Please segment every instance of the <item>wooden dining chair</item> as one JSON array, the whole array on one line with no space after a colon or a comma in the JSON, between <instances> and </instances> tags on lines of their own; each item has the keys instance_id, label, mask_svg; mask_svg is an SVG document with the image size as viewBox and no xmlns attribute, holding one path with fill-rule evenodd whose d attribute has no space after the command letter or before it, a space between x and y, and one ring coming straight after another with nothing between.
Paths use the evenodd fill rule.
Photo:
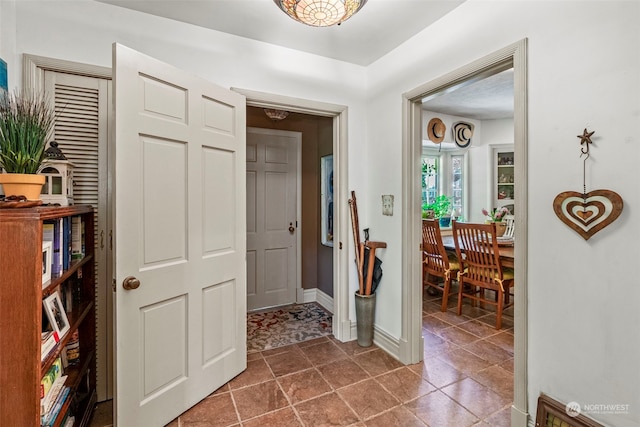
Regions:
<instances>
[{"instance_id":1,"label":"wooden dining chair","mask_svg":"<svg viewBox=\"0 0 640 427\"><path fill-rule=\"evenodd\" d=\"M422 242L423 264L423 286L428 286L428 289L436 289L443 293L441 307L441 312L446 312L451 286L451 282L456 276L460 267L457 258L449 254L445 249L443 244L438 220L432 220L426 219L422 221ZM441 288L436 278L440 278L444 282Z\"/></svg>"},{"instance_id":2,"label":"wooden dining chair","mask_svg":"<svg viewBox=\"0 0 640 427\"><path fill-rule=\"evenodd\" d=\"M496 329L501 329L503 310L514 304L509 301L510 290L514 285L514 273L512 269L503 268L501 264L497 239L494 237L496 232L495 223L485 224L462 223L454 222L452 227L457 256L460 261L460 270L457 277L459 284L457 314L461 315L463 298L471 298L476 306L478 301L482 304L496 305ZM486 298L486 290L496 291L494 298Z\"/></svg>"},{"instance_id":3,"label":"wooden dining chair","mask_svg":"<svg viewBox=\"0 0 640 427\"><path fill-rule=\"evenodd\" d=\"M514 215L508 214L503 217L503 220L506 224L506 229L504 235L503 233L503 237L508 238L513 238L514 236L514 230L515 224L514 219Z\"/></svg>"}]
</instances>

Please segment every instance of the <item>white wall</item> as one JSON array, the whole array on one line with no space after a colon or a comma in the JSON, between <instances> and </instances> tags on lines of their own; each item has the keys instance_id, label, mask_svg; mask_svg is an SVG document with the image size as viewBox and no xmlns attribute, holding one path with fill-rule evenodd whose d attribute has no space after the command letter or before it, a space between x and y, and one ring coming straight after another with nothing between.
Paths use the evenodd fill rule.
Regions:
<instances>
[{"instance_id":1,"label":"white wall","mask_svg":"<svg viewBox=\"0 0 640 427\"><path fill-rule=\"evenodd\" d=\"M0 56L7 64L8 81L10 92L12 87L12 79L19 73L21 69L14 60L15 42L15 21L13 18L15 11L15 6L13 0L9 1L0 0Z\"/></svg>"},{"instance_id":2,"label":"white wall","mask_svg":"<svg viewBox=\"0 0 640 427\"><path fill-rule=\"evenodd\" d=\"M368 147L366 138L364 98L366 79L366 68L359 66L255 41L89 0L32 0L26 1L0 0L0 36L8 35L6 44L3 36L0 52L10 66L9 87L21 87L22 54L31 54L102 66L112 67L112 44L116 42L191 72L227 88L233 87L348 106L348 120L349 158L357 159L349 169L349 189L355 189L360 197L366 182L365 177L368 168L365 160ZM357 288L355 264L352 268L353 290ZM352 305L350 318L355 321L355 313ZM5 32L5 28L15 28Z\"/></svg>"},{"instance_id":3,"label":"white wall","mask_svg":"<svg viewBox=\"0 0 640 427\"><path fill-rule=\"evenodd\" d=\"M582 404L629 404L628 411L620 414L593 413L588 415L610 426L636 426L640 424L640 309L640 287L632 269L639 260L640 223L631 219L640 201L637 184L640 180L639 102L640 96L640 3L636 1L583 2L493 1L470 0L368 68L368 144L377 148L369 152L368 162L377 172L369 176L369 200L377 200L377 193L401 194L402 164L401 94L519 40L528 37L528 152L529 160L528 199L529 203L528 292L528 347L529 411L535 418L536 400L541 391L565 402L575 401ZM578 136L586 126L595 132L587 174L587 190L610 189L620 193L626 206L617 221L586 241L558 220L552 209L553 198L562 191L582 191L582 163ZM377 321L394 335L399 329L401 261L401 216L385 217L374 215L369 218L370 226L388 243L382 292Z\"/></svg>"},{"instance_id":4,"label":"white wall","mask_svg":"<svg viewBox=\"0 0 640 427\"><path fill-rule=\"evenodd\" d=\"M628 413L591 415L606 424L624 427L640 425L640 309L640 289L631 269L638 262L640 223L630 218L640 200L637 184L640 180L640 142L638 138L640 86L640 3L636 1L582 2L495 1L469 0L448 15L367 69L157 18L90 1L1 1L0 55L9 63L10 88L21 84L16 71L23 52L105 66L111 66L111 43L116 41L200 75L219 84L346 105L349 109L349 188L357 190L362 226L371 226L373 240L387 241L388 248L380 252L385 273L377 301L377 326L396 337L400 335L401 287L402 149L401 94L523 38L528 38L529 245L528 249L529 315L529 412L534 414L539 393L543 391L564 402L575 401L584 404L630 404ZM582 168L577 137L585 126L596 131L588 172L588 189L612 189L624 198L625 210L617 221L587 242L555 218L551 205L556 194L567 190L582 191ZM381 216L380 194L396 195L394 216Z\"/></svg>"}]
</instances>

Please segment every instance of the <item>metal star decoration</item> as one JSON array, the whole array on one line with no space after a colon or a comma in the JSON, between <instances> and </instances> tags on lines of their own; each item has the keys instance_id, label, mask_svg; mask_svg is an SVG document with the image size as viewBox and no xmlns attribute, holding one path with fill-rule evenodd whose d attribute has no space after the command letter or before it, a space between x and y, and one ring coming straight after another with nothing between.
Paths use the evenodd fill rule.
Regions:
<instances>
[{"instance_id":1,"label":"metal star decoration","mask_svg":"<svg viewBox=\"0 0 640 427\"><path fill-rule=\"evenodd\" d=\"M577 137L581 139L580 143L583 144L587 144L587 148L588 146L588 144L592 143L591 138L591 137L595 132L596 131L588 132L586 128L585 128L582 135L578 135Z\"/></svg>"}]
</instances>

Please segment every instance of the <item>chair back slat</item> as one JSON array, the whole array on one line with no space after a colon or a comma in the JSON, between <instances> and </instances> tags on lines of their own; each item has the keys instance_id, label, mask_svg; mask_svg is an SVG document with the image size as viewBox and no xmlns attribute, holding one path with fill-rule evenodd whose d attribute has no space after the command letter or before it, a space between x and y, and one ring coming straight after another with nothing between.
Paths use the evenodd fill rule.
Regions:
<instances>
[{"instance_id":1,"label":"chair back slat","mask_svg":"<svg viewBox=\"0 0 640 427\"><path fill-rule=\"evenodd\" d=\"M513 215L506 215L503 217L503 221L506 222L506 231L505 229L504 237L514 238L514 230L515 226L514 217Z\"/></svg>"},{"instance_id":2,"label":"chair back slat","mask_svg":"<svg viewBox=\"0 0 640 427\"><path fill-rule=\"evenodd\" d=\"M461 223L453 222L453 234L457 255L461 263L461 268L469 282L487 285L491 287L495 286L497 280L503 280L503 274L499 256L499 250L497 241L494 237L496 234L495 223L481 224Z\"/></svg>"},{"instance_id":3,"label":"chair back slat","mask_svg":"<svg viewBox=\"0 0 640 427\"><path fill-rule=\"evenodd\" d=\"M449 269L449 259L443 244L438 221L426 219L422 221L422 249L425 260L426 268L429 273L438 275L442 275L444 271Z\"/></svg>"}]
</instances>

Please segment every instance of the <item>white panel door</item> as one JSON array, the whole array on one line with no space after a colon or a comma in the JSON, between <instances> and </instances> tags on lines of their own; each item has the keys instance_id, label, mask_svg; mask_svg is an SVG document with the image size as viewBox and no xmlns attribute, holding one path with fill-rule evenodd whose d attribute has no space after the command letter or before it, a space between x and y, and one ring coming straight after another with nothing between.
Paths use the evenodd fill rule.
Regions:
<instances>
[{"instance_id":1,"label":"white panel door","mask_svg":"<svg viewBox=\"0 0 640 427\"><path fill-rule=\"evenodd\" d=\"M297 277L297 253L299 234L297 218L298 184L297 178L301 143L301 133L257 128L247 128L247 265L248 276L247 283L247 302L249 310L288 304L296 302L297 290L300 286Z\"/></svg>"},{"instance_id":2,"label":"white panel door","mask_svg":"<svg viewBox=\"0 0 640 427\"><path fill-rule=\"evenodd\" d=\"M122 46L114 44L115 132L114 167L116 324L116 421L119 426L163 426L246 368L246 253L245 138L246 116L245 97ZM126 277L136 277L128 282L138 289L125 289Z\"/></svg>"}]
</instances>

